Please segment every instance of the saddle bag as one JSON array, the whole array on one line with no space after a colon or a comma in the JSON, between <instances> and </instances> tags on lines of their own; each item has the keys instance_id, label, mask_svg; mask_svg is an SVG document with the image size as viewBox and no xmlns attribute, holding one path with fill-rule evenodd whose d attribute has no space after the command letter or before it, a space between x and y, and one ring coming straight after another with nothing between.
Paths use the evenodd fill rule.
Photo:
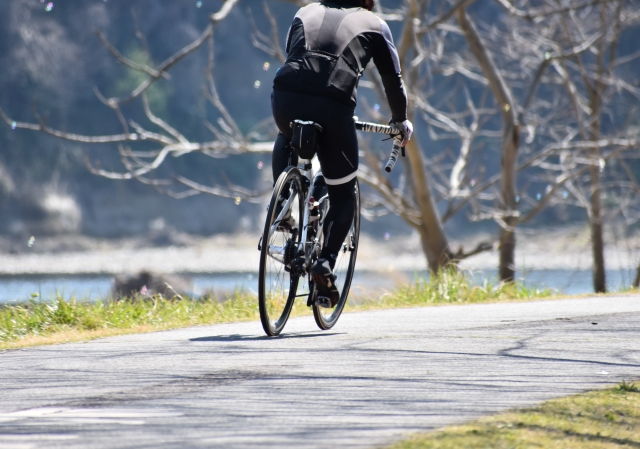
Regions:
<instances>
[{"instance_id":1,"label":"saddle bag","mask_svg":"<svg viewBox=\"0 0 640 449\"><path fill-rule=\"evenodd\" d=\"M318 133L321 133L323 129L320 125L314 122L310 121L295 120L289 124L293 130L293 134L291 140L291 145L296 151L301 159L312 159L316 153L318 142Z\"/></svg>"}]
</instances>

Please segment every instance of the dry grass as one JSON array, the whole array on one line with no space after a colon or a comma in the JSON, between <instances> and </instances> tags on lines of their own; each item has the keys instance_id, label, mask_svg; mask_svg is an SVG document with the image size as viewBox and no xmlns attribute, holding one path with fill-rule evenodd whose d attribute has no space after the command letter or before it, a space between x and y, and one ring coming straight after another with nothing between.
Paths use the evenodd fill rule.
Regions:
<instances>
[{"instance_id":1,"label":"dry grass","mask_svg":"<svg viewBox=\"0 0 640 449\"><path fill-rule=\"evenodd\" d=\"M545 402L536 407L507 412L484 418L462 425L449 427L427 434L417 435L388 447L388 449L406 449L511 448L515 449L538 448L571 449L575 448L596 449L640 447L640 389L634 383L623 383L615 387Z\"/></svg>"}]
</instances>

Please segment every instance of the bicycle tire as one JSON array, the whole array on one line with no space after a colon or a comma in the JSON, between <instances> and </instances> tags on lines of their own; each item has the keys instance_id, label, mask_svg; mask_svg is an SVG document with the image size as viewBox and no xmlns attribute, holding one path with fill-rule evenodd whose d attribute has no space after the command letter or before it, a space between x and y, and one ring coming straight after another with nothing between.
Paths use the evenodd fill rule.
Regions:
<instances>
[{"instance_id":1,"label":"bicycle tire","mask_svg":"<svg viewBox=\"0 0 640 449\"><path fill-rule=\"evenodd\" d=\"M268 336L278 336L288 320L296 295L300 276L292 273L296 270L286 270L285 262L291 259L290 254L296 254L300 242L305 198L301 173L296 167L290 166L279 177L275 185L268 209L261 244L259 275L259 309L262 326ZM285 230L278 230L276 221L280 212L277 206L281 197L290 199L289 206L293 219L294 225ZM282 254L275 253L279 247L284 249ZM287 257L287 248L290 252Z\"/></svg>"},{"instance_id":2,"label":"bicycle tire","mask_svg":"<svg viewBox=\"0 0 640 449\"><path fill-rule=\"evenodd\" d=\"M355 268L359 238L360 224L360 193L358 180L356 180L354 191L355 208L354 217L350 231L345 240L342 250L338 256L334 270L336 277L336 282L340 291L340 299L333 309L324 308L313 304L313 313L316 323L320 329L325 330L331 329L337 322L345 306L348 296ZM315 286L311 285L311 294L315 295Z\"/></svg>"}]
</instances>

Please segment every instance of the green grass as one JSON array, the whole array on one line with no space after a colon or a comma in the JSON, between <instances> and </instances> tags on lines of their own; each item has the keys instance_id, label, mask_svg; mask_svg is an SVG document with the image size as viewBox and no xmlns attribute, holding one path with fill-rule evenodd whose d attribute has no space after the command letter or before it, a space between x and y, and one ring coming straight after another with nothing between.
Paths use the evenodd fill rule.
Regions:
<instances>
[{"instance_id":1,"label":"green grass","mask_svg":"<svg viewBox=\"0 0 640 449\"><path fill-rule=\"evenodd\" d=\"M396 449L511 448L578 448L593 449L640 447L640 389L636 384L624 382L616 387L544 402L536 407L511 411L484 418L462 425L449 427L425 435L415 435L388 448Z\"/></svg>"},{"instance_id":2,"label":"green grass","mask_svg":"<svg viewBox=\"0 0 640 449\"><path fill-rule=\"evenodd\" d=\"M429 280L418 278L413 283L400 288L379 298L366 300L362 302L355 302L346 309L379 308L395 308L434 305L483 303L490 302L527 300L547 298L552 296L552 291L548 289L540 289L527 287L520 283L492 283L486 280L480 285L475 284L465 275L454 270L443 272Z\"/></svg>"},{"instance_id":3,"label":"green grass","mask_svg":"<svg viewBox=\"0 0 640 449\"><path fill-rule=\"evenodd\" d=\"M75 299L67 300L59 296L48 302L32 301L28 303L0 307L0 349L6 349L41 344L80 340L124 333L132 333L208 324L255 320L259 319L257 297L238 290L232 296L225 298L186 299L146 298L137 297L132 300L89 302ZM414 283L378 298L371 298L348 302L346 310L351 311L446 304L462 304L543 298L552 295L549 290L529 289L520 284L489 284L475 285L462 274L453 271L444 273L430 280L417 279ZM297 300L291 316L298 316L311 313L304 300Z\"/></svg>"},{"instance_id":4,"label":"green grass","mask_svg":"<svg viewBox=\"0 0 640 449\"><path fill-rule=\"evenodd\" d=\"M126 333L151 331L203 324L232 322L252 320L259 318L257 299L253 296L240 291L220 302L215 296L200 300L188 299L168 299L160 297L136 298L132 300L87 302L74 299L66 300L60 295L50 302L37 302L33 300L25 304L11 305L0 307L0 349L26 346L51 342L76 341L81 339Z\"/></svg>"}]
</instances>

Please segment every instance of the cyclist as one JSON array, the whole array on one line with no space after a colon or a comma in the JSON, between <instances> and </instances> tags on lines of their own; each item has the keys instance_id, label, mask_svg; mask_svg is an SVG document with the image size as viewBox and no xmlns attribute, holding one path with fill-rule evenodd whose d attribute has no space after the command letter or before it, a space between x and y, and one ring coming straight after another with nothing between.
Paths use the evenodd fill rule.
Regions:
<instances>
[{"instance_id":1,"label":"cyclist","mask_svg":"<svg viewBox=\"0 0 640 449\"><path fill-rule=\"evenodd\" d=\"M289 143L292 135L291 122L296 119L316 122L324 128L318 136L318 156L331 204L323 226L324 240L320 256L310 270L318 292L319 305L333 308L341 296L335 284L336 279L332 272L338 254L351 226L355 204L353 196L358 166L358 145L353 118L356 104L356 90L358 81L369 61L373 60L380 74L392 115L392 122L403 132L402 146L406 145L412 133L412 124L407 119L407 98L400 72L399 58L388 25L372 12L374 0L334 0L313 3L300 9L295 16L288 33L286 43L287 58L283 66L279 68L274 79L272 95L272 112L280 132L276 140L272 156L272 166L274 182L288 165L296 165L298 160L293 160Z\"/></svg>"}]
</instances>

